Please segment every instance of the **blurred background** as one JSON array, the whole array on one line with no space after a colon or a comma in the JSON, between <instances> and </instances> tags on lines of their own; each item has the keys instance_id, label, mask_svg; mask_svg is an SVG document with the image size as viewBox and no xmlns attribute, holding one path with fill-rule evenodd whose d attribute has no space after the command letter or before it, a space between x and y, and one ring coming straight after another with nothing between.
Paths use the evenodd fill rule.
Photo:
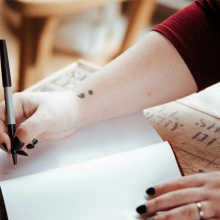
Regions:
<instances>
[{"instance_id":1,"label":"blurred background","mask_svg":"<svg viewBox=\"0 0 220 220\"><path fill-rule=\"evenodd\" d=\"M148 32L156 25L174 13L193 2L189 0L96 0L0 0L0 39L6 39L13 86L13 92L21 91L31 85L50 74L79 59L84 59L101 66L107 63L125 51ZM2 82L0 82L0 100L3 100L3 95Z\"/></svg>"}]
</instances>

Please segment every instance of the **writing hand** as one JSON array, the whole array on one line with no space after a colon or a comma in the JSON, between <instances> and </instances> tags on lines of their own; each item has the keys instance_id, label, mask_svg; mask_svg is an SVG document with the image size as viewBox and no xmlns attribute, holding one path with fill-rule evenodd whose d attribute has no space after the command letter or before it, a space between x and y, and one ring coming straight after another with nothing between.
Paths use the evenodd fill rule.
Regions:
<instances>
[{"instance_id":1,"label":"writing hand","mask_svg":"<svg viewBox=\"0 0 220 220\"><path fill-rule=\"evenodd\" d=\"M22 149L26 151L25 145L30 143L33 139L44 140L51 140L65 137L70 135L79 127L82 122L78 109L78 99L73 91L67 91L63 92L28 93L28 92L17 93L13 95L14 108L15 112L16 124L17 129L13 141L13 146L17 149ZM6 119L5 114L5 106L4 102L0 102L0 140L1 148L6 151L10 152L11 147L11 143L7 131Z\"/></svg>"}]
</instances>

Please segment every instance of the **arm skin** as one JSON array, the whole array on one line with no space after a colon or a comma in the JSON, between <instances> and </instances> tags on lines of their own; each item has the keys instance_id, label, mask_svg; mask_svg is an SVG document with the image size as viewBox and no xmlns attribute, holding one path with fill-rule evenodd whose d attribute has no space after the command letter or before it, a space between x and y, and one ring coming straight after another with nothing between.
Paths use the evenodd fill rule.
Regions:
<instances>
[{"instance_id":1,"label":"arm skin","mask_svg":"<svg viewBox=\"0 0 220 220\"><path fill-rule=\"evenodd\" d=\"M75 130L84 125L94 122L121 116L140 111L146 108L172 101L197 91L197 86L188 68L175 48L164 36L156 32L151 32L139 42L123 54L105 66L92 76L82 82L71 91L52 93L18 93L13 96L14 100L16 121L17 129L13 140L13 144L18 149L25 148L25 144L30 143L33 139L44 140L51 140L65 137L73 134ZM0 143L4 143L10 149L11 144L7 132L5 124L5 110L4 101L0 105Z\"/></svg>"},{"instance_id":2,"label":"arm skin","mask_svg":"<svg viewBox=\"0 0 220 220\"><path fill-rule=\"evenodd\" d=\"M220 81L220 67L219 62L220 40L220 0L197 0L191 4L187 7L179 11L161 23L156 26L153 30L157 31L168 39L172 43L187 65L195 80L197 84L199 91L204 89Z\"/></svg>"},{"instance_id":3,"label":"arm skin","mask_svg":"<svg viewBox=\"0 0 220 220\"><path fill-rule=\"evenodd\" d=\"M197 86L188 68L174 46L162 35L156 32L152 31L141 40L123 54L102 68L98 73L84 81L74 89L77 95L84 94L83 98L78 97L79 99L79 109L82 119L82 125L93 122L103 120L128 114L171 101L175 100L195 92L197 91ZM87 92L90 90L94 91L92 95Z\"/></svg>"}]
</instances>

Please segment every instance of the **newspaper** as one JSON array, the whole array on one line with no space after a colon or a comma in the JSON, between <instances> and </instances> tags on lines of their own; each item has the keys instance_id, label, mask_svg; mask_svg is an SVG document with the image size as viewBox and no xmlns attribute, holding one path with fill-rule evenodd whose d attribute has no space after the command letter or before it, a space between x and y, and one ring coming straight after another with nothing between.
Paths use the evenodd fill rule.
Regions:
<instances>
[{"instance_id":1,"label":"newspaper","mask_svg":"<svg viewBox=\"0 0 220 220\"><path fill-rule=\"evenodd\" d=\"M79 61L73 63L45 78L27 89L24 91L39 92L48 92L68 90L73 88L73 87L81 82L89 76L95 73L99 68L99 67L91 63L87 62L83 60L79 60Z\"/></svg>"}]
</instances>

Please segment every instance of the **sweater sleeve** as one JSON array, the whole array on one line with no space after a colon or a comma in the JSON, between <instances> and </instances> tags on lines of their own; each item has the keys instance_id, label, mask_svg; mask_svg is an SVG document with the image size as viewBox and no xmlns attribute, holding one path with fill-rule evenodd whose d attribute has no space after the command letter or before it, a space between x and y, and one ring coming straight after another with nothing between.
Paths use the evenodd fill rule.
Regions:
<instances>
[{"instance_id":1,"label":"sweater sleeve","mask_svg":"<svg viewBox=\"0 0 220 220\"><path fill-rule=\"evenodd\" d=\"M153 30L158 32L165 36L172 43L179 53L185 62L194 78L197 84L199 91L211 85L220 81L220 0L197 0L189 6L178 12L155 27Z\"/></svg>"}]
</instances>

